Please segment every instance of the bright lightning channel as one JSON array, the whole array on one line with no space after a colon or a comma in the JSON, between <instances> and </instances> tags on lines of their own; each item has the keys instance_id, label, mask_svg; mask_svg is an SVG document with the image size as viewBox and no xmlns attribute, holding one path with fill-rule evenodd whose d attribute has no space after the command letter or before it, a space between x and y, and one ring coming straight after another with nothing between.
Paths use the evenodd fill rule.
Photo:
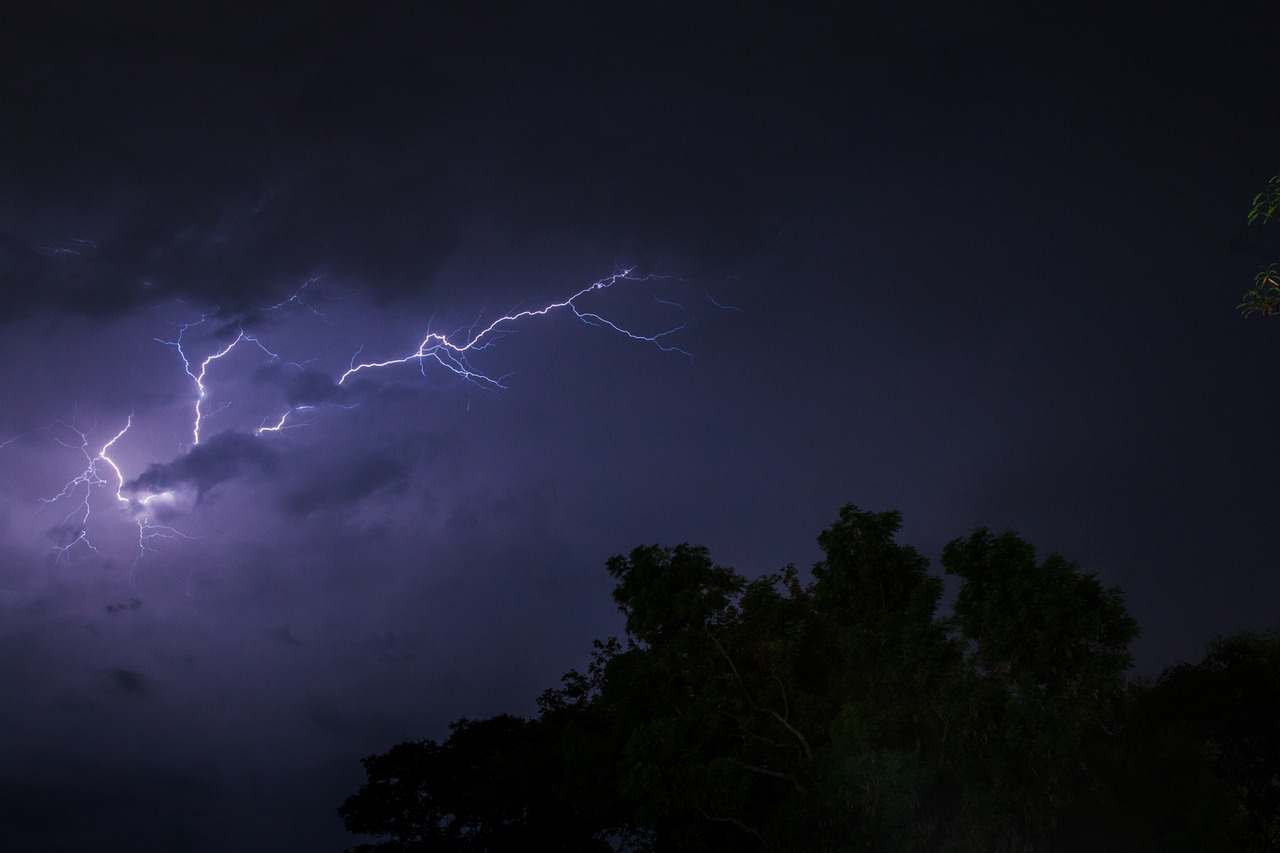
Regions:
<instances>
[{"instance_id":1,"label":"bright lightning channel","mask_svg":"<svg viewBox=\"0 0 1280 853\"><path fill-rule=\"evenodd\" d=\"M341 385L350 377L364 370L379 369L416 362L421 365L429 358L466 380L500 389L505 387L501 382L471 368L467 360L467 353L480 350L492 343L490 339L502 329L524 318L543 316L556 311L568 309L580 320L589 325L608 328L634 340L650 343L667 352L675 352L692 357L685 350L665 343L663 339L687 327L692 320L654 335L644 335L629 330L598 314L580 309L577 303L589 294L606 290L621 281L640 282L658 280L657 276L633 276L633 269L623 269L580 290L563 301L551 303L541 308L518 311L497 318L480 331L457 343L441 333L427 333L415 351L401 357L381 361L355 364L354 356L348 370L339 377L336 384Z\"/></svg>"},{"instance_id":2,"label":"bright lightning channel","mask_svg":"<svg viewBox=\"0 0 1280 853\"><path fill-rule=\"evenodd\" d=\"M620 283L645 283L668 277L635 275L632 268L625 268L583 288L567 298L538 308L514 311L495 319L478 331L472 326L460 338L430 331L413 351L398 357L357 363L358 350L336 382L339 387L358 374L415 363L425 375L427 362L433 362L466 381L496 390L505 388L502 377L495 378L469 364L469 355L489 348L511 326L525 319L567 310L584 324L610 330L636 341L651 344L662 351L692 356L666 339L692 324L692 319L655 334L641 334L580 305L590 294L603 292ZM139 496L126 494L126 478L108 452L133 427L132 413L123 427L95 452L90 448L89 434L62 420L55 423L79 437L78 446L55 436L60 445L79 450L85 457L85 468L65 485L59 495L41 500L48 505L80 495L79 501L63 520L66 525L74 524L77 532L69 543L58 547L60 560L79 544L98 552L86 531L91 513L90 495L94 489L108 487L114 482L116 499L138 528L138 550L134 564L153 548L149 544L156 538L192 538L171 527L153 522L148 511L152 503L172 500L172 491L162 491ZM281 357L241 327L233 339L200 360L188 353L187 333L209 320L208 314L195 322L180 324L172 339L154 338L159 343L174 348L195 390L191 426L191 446L199 445L205 421L231 404L207 411L210 367L244 343L257 347L273 362ZM276 420L264 419L254 434L277 433L315 423L317 405L297 405L285 410ZM315 278L304 283L294 295L266 309L262 313L283 309L292 304L302 305L323 318L322 314L302 299L302 292ZM75 252L80 246L54 246L49 251ZM292 415L308 411L307 420L290 424ZM662 304L675 304L655 297Z\"/></svg>"},{"instance_id":3,"label":"bright lightning channel","mask_svg":"<svg viewBox=\"0 0 1280 853\"><path fill-rule=\"evenodd\" d=\"M202 422L208 413L204 413L203 406L208 394L204 381L207 372L211 364L227 355L242 341L247 341L257 346L273 360L279 360L278 356L269 350L257 339L240 330L237 337L220 350L206 357L200 364L198 372L193 372L191 361L184 350L183 339L186 331L203 323L208 317L202 317L198 322L180 325L175 340L154 339L158 342L175 348L184 366L185 372L192 380L196 389L192 435L192 445L198 445L200 441L200 431Z\"/></svg>"},{"instance_id":4,"label":"bright lightning channel","mask_svg":"<svg viewBox=\"0 0 1280 853\"><path fill-rule=\"evenodd\" d=\"M167 492L152 494L142 499L131 499L124 494L125 481L120 467L107 453L132 427L133 415L129 414L124 427L114 435L94 454L90 449L88 435L69 423L58 420L55 424L73 432L81 442L76 446L55 435L55 441L69 448L79 450L85 458L86 466L80 473L65 484L61 492L53 497L42 499L42 503L52 504L68 497L74 497L83 487L81 501L63 518L63 525L69 524L78 516L75 535L70 542L56 548L59 552L58 559L69 556L75 545L83 545L96 554L98 549L89 538L87 529L92 510L90 499L94 488L109 486L113 478L116 486L115 496L121 507L131 515L138 531L138 551L134 561L135 565L151 548L149 544L155 538L192 538L171 527L154 523L144 510L152 501L169 497Z\"/></svg>"}]
</instances>

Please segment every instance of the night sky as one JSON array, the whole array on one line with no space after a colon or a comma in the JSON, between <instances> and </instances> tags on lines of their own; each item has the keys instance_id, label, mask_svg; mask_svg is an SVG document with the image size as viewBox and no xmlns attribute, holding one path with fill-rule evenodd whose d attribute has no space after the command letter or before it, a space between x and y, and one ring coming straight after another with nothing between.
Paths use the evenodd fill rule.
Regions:
<instances>
[{"instance_id":1,"label":"night sky","mask_svg":"<svg viewBox=\"0 0 1280 853\"><path fill-rule=\"evenodd\" d=\"M1210 636L1280 623L1277 551L1280 321L1241 317L1234 308L1260 266L1280 258L1280 228L1245 225L1251 199L1280 168L1273 18L1154 4L850 3L842 14L762 3L430 4L271 3L271 11L172 11L168 3L51 2L0 17L0 808L0 846L7 850L338 850L350 843L335 809L363 780L359 759L403 740L445 736L450 719L533 712L536 694L588 658L591 639L621 632L604 560L642 544L692 541L749 576L819 559L815 538L845 504L904 513L903 538L935 561L945 543L977 526L1011 530L1121 587L1144 632L1133 648L1140 674L1199 657ZM503 315L560 301L625 268L631 276L576 303L646 341L559 310L506 325L467 356L472 382L429 360L338 377L354 363L405 358L430 331L464 339ZM200 443L192 436L199 362L248 335L205 371ZM258 433L297 405L284 431Z\"/></svg>"}]
</instances>

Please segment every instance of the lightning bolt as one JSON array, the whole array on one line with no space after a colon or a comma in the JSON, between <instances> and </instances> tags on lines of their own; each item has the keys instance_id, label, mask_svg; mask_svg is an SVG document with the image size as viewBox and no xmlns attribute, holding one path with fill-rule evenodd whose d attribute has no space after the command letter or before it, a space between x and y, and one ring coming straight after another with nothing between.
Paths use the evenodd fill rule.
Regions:
<instances>
[{"instance_id":1,"label":"lightning bolt","mask_svg":"<svg viewBox=\"0 0 1280 853\"><path fill-rule=\"evenodd\" d=\"M300 423L292 424L286 423L291 414L296 412L316 410L317 406L311 405L302 405L290 408L272 425L268 426L266 420L255 430L255 434L272 433L308 426L315 423L319 420L319 416L315 415ZM341 408L356 408L353 406L341 406Z\"/></svg>"},{"instance_id":2,"label":"lightning bolt","mask_svg":"<svg viewBox=\"0 0 1280 853\"><path fill-rule=\"evenodd\" d=\"M192 445L198 445L200 441L200 432L202 421L209 413L204 412L203 407L209 392L204 383L206 374L211 364L229 354L242 342L248 342L257 346L273 360L278 360L279 356L267 349L258 339L247 334L243 329L239 330L236 338L222 348L202 360L198 371L193 372L192 363L184 349L183 337L188 330L204 323L208 315L195 322L179 326L177 336L174 340L154 339L160 343L174 347L183 363L186 374L192 379L196 390L195 397L192 436ZM228 403L214 412L221 411L231 404Z\"/></svg>"},{"instance_id":3,"label":"lightning bolt","mask_svg":"<svg viewBox=\"0 0 1280 853\"><path fill-rule=\"evenodd\" d=\"M483 325L478 319L471 327L449 335L430 330L411 351L379 360L358 360L365 347L358 348L344 371L331 380L335 387L350 387L358 376L413 364L425 375L429 364L445 370L465 382L496 391L504 389L506 376L494 376L471 364L474 355L488 349L521 322L559 312L569 313L581 322L672 353L692 358L689 352L670 342L671 337L695 322L696 317L654 333L640 332L583 305L591 297L623 284L647 284L670 277L634 274L633 269L620 269L562 299L536 307L513 310ZM192 538L172 527L155 522L152 507L174 497L171 491L131 486L111 452L133 426L135 416L131 413L123 426L95 451L89 439L97 424L82 432L73 421L54 421L63 434L71 433L75 441L54 434L56 442L83 454L85 467L67 482L58 494L41 500L44 504L73 503L62 523L74 529L70 542L57 546L58 558L69 558L73 549L82 545L97 554L98 548L87 533L92 512L91 495L95 490L114 488L116 503L138 529L138 546L134 565L151 550L154 539ZM286 299L250 315L246 315L214 332L214 338L225 337L201 357L193 352L203 347L194 341L193 330L208 325L216 315L206 314L193 322L179 324L168 338L157 337L153 340L174 350L191 385L190 447L199 446L207 421L231 405L230 401L210 410L214 367L242 346L258 349L269 363L283 361L280 356L244 327L250 318L300 305L325 320L324 315L303 299L304 290L318 279L312 278ZM263 437L316 423L322 407L354 408L338 401L293 405L277 416L265 417L253 434ZM49 247L50 251L97 248L87 243ZM649 293L656 302L684 310L680 304ZM717 308L740 311L709 298Z\"/></svg>"},{"instance_id":4,"label":"lightning bolt","mask_svg":"<svg viewBox=\"0 0 1280 853\"><path fill-rule=\"evenodd\" d=\"M73 255L78 256L95 253L98 247L93 241L84 239L73 239L46 246L39 246L37 250L54 256L61 255Z\"/></svg>"},{"instance_id":5,"label":"lightning bolt","mask_svg":"<svg viewBox=\"0 0 1280 853\"><path fill-rule=\"evenodd\" d=\"M55 441L63 446L80 451L87 462L84 470L65 484L61 492L50 498L41 499L43 504L53 504L68 498L74 499L77 492L82 492L79 505L74 506L63 519L63 525L71 524L78 513L77 529L72 540L59 548L59 558L67 556L76 545L82 544L96 553L98 549L88 537L86 528L91 512L90 496L95 487L108 485L109 481L103 477L102 465L106 466L116 473L119 487L123 488L123 481L119 476L119 468L105 455L111 446L127 431L131 422L132 414L125 427L113 437L96 453L90 452L88 434L63 421L55 421L56 425L68 429L79 437L80 445L74 445L55 435Z\"/></svg>"},{"instance_id":6,"label":"lightning bolt","mask_svg":"<svg viewBox=\"0 0 1280 853\"><path fill-rule=\"evenodd\" d=\"M500 331L524 318L544 316L557 311L569 310L580 320L589 325L608 328L634 340L653 344L663 351L692 356L683 349L664 343L663 339L689 326L692 320L653 335L638 334L595 313L582 310L577 303L591 293L606 290L621 281L642 282L658 280L659 276L635 276L632 269L623 269L580 290L566 299L537 308L512 312L496 319L477 333L470 334L460 344L439 333L428 333L414 351L404 356L380 361L355 364L354 356L348 369L337 380L338 386L361 371L384 368L416 362L421 366L429 359L467 381L500 389L505 387L502 382L472 368L466 359L469 353L486 348Z\"/></svg>"},{"instance_id":7,"label":"lightning bolt","mask_svg":"<svg viewBox=\"0 0 1280 853\"><path fill-rule=\"evenodd\" d=\"M71 423L59 420L53 424L72 432L79 440L79 444L73 444L55 435L55 441L63 446L80 451L85 459L85 468L65 484L61 491L52 497L41 499L43 504L53 504L68 498L80 501L64 516L63 525L71 524L75 520L76 531L70 542L55 548L59 553L57 559L69 558L74 546L81 545L98 554L98 549L89 538L87 528L92 511L91 496L94 488L110 486L114 481L116 501L132 518L138 529L138 550L134 564L152 549L149 544L154 538L192 538L171 527L155 523L146 514L145 509L151 502L164 496L164 493L151 494L141 499L131 499L124 494L125 479L119 465L107 453L132 428L133 416L131 412L123 427L95 452L90 450L89 433L79 430Z\"/></svg>"},{"instance_id":8,"label":"lightning bolt","mask_svg":"<svg viewBox=\"0 0 1280 853\"><path fill-rule=\"evenodd\" d=\"M314 276L305 282L290 296L286 299L263 310L265 314L286 308L292 304L296 304L305 307L314 314L322 319L328 319L322 313L304 299L304 292L311 285L320 280L320 276Z\"/></svg>"}]
</instances>

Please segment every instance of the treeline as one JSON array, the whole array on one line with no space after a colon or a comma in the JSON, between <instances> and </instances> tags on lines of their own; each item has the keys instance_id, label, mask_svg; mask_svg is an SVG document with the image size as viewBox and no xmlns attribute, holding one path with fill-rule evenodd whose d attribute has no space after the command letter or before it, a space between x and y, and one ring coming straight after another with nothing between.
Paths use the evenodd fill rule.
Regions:
<instances>
[{"instance_id":1,"label":"treeline","mask_svg":"<svg viewBox=\"0 0 1280 853\"><path fill-rule=\"evenodd\" d=\"M946 546L941 563L961 583L951 616L938 616L943 582L912 547L896 543L900 514L863 512L849 505L819 538L825 557L806 579L793 567L753 581L715 564L700 546L642 547L609 561L616 602L626 617L626 641L598 642L586 672L571 671L540 697L538 717L456 721L447 740L403 743L363 761L368 781L338 809L349 831L384 839L357 851L845 851L1280 851L1280 632L1241 634L1213 643L1203 663L1174 666L1154 681L1130 680L1128 645L1139 632L1119 593L1055 554L1037 563L1033 548L1012 532L997 536L981 529Z\"/></svg>"}]
</instances>

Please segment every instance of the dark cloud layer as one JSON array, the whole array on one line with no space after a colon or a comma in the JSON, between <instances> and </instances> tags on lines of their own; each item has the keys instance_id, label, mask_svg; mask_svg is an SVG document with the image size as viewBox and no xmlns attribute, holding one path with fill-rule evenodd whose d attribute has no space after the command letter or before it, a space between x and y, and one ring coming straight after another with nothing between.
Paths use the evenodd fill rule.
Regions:
<instances>
[{"instance_id":1,"label":"dark cloud layer","mask_svg":"<svg viewBox=\"0 0 1280 853\"><path fill-rule=\"evenodd\" d=\"M23 763L21 781L0 782L0 815L7 831L6 836L19 849L92 849L102 844L104 827L109 827L110 837L131 838L140 846L174 846L192 850L208 849L199 824L216 819L218 802L225 802L225 793L207 772L135 759L120 766L110 766L87 755L70 764L60 757L36 756Z\"/></svg>"},{"instance_id":2,"label":"dark cloud layer","mask_svg":"<svg viewBox=\"0 0 1280 853\"><path fill-rule=\"evenodd\" d=\"M103 688L106 692L118 695L137 697L144 697L147 693L146 680L143 674L135 671L116 668L107 673L103 683Z\"/></svg>"},{"instance_id":3,"label":"dark cloud layer","mask_svg":"<svg viewBox=\"0 0 1280 853\"><path fill-rule=\"evenodd\" d=\"M105 605L104 610L109 614L115 614L139 609L142 605L141 599L131 598L127 603L123 602Z\"/></svg>"},{"instance_id":4,"label":"dark cloud layer","mask_svg":"<svg viewBox=\"0 0 1280 853\"><path fill-rule=\"evenodd\" d=\"M388 490L393 491L403 488L412 470L406 460L388 454L364 453L354 458L343 460L342 464L323 468L315 473L313 480L286 494L283 501L286 512L304 515L321 508L355 502L377 492Z\"/></svg>"},{"instance_id":5,"label":"dark cloud layer","mask_svg":"<svg viewBox=\"0 0 1280 853\"><path fill-rule=\"evenodd\" d=\"M280 389L287 404L292 407L306 407L330 405L349 405L357 401L356 391L338 386L334 377L315 370L276 362L272 362L258 370L259 381Z\"/></svg>"},{"instance_id":6,"label":"dark cloud layer","mask_svg":"<svg viewBox=\"0 0 1280 853\"><path fill-rule=\"evenodd\" d=\"M278 456L268 443L258 436L230 431L225 431L212 436L171 462L153 464L126 486L131 491L156 493L186 488L194 489L198 501L213 487L243 474L269 473L277 467Z\"/></svg>"},{"instance_id":7,"label":"dark cloud layer","mask_svg":"<svg viewBox=\"0 0 1280 853\"><path fill-rule=\"evenodd\" d=\"M665 253L681 234L686 253L723 265L779 226L816 170L838 178L856 118L841 102L862 87L845 65L853 50L877 45L853 26L799 27L789 17L671 4L659 13L618 10L619 18L516 9L479 17L406 2L356 12L326 4L274 13L104 11L69 2L33 13L6 30L3 99L30 119L8 135L10 208L0 212L0 277L6 314L23 313L44 304L98 315L175 296L244 311L284 295L319 269L384 297L422 291L447 259L483 230L486 243L496 227L508 244L546 231L632 253Z\"/></svg>"}]
</instances>

